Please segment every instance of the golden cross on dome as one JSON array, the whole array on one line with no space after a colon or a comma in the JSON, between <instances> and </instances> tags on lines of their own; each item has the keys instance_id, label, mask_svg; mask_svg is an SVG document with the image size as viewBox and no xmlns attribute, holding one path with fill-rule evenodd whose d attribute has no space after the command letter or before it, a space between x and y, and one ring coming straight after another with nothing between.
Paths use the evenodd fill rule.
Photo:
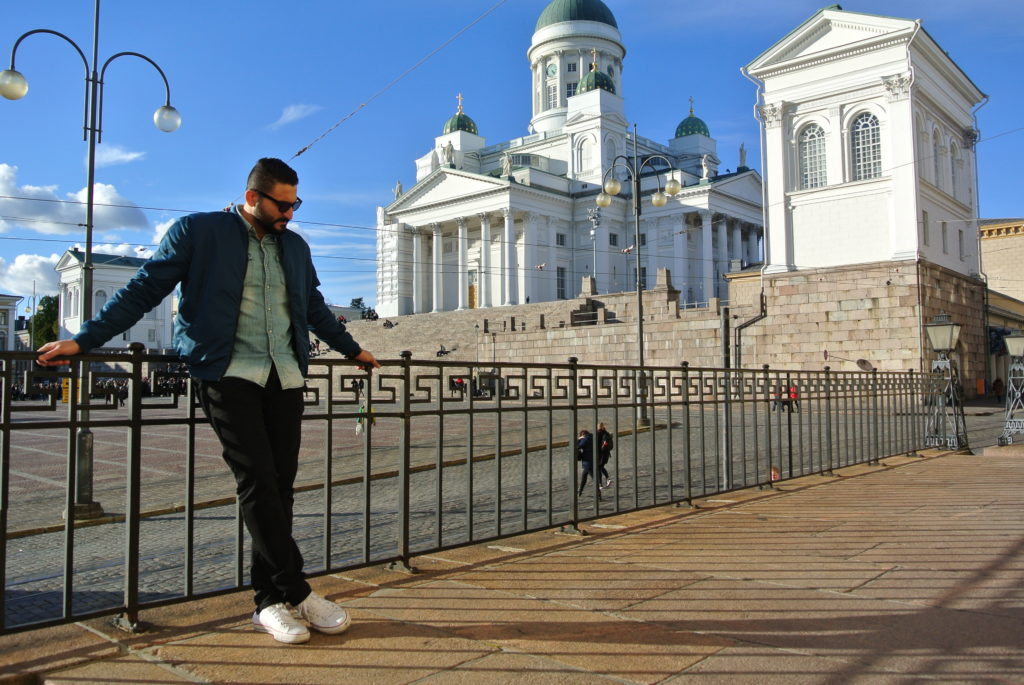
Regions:
<instances>
[{"instance_id":1,"label":"golden cross on dome","mask_svg":"<svg viewBox=\"0 0 1024 685\"><path fill-rule=\"evenodd\" d=\"M463 111L462 102L464 98L461 93L458 93L456 98L458 102L458 109L457 113L461 114Z\"/></svg>"},{"instance_id":2,"label":"golden cross on dome","mask_svg":"<svg viewBox=\"0 0 1024 685\"><path fill-rule=\"evenodd\" d=\"M592 53L593 60L592 64L593 70L598 70L598 50L596 48L592 48L591 55Z\"/></svg>"},{"instance_id":3,"label":"golden cross on dome","mask_svg":"<svg viewBox=\"0 0 1024 685\"><path fill-rule=\"evenodd\" d=\"M689 113L691 116L694 115L694 111L693 107L694 101L693 95L689 97L690 109Z\"/></svg>"}]
</instances>

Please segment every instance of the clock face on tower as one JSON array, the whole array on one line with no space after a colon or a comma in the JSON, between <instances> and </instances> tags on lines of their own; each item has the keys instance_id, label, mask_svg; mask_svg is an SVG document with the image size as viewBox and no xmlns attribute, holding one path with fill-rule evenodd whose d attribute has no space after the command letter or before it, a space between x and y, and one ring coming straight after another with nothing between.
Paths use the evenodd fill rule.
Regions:
<instances>
[{"instance_id":1,"label":"clock face on tower","mask_svg":"<svg viewBox=\"0 0 1024 685\"><path fill-rule=\"evenodd\" d=\"M552 63L547 66L546 74L550 77L556 76L557 71L557 66Z\"/></svg>"}]
</instances>

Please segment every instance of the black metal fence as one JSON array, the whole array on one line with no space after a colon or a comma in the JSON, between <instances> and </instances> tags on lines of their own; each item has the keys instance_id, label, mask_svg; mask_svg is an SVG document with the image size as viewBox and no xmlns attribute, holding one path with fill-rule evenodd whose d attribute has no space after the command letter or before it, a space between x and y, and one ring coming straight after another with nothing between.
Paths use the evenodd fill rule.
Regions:
<instances>
[{"instance_id":1,"label":"black metal fence","mask_svg":"<svg viewBox=\"0 0 1024 685\"><path fill-rule=\"evenodd\" d=\"M921 446L930 376L912 373L758 370L658 367L482 363L414 359L406 355L369 375L344 360L314 358L308 380L294 530L310 575L385 563L408 567L416 555L559 526L572 530L584 520L752 487L912 451ZM0 634L117 613L132 628L141 609L235 590L246 585L248 543L234 498L234 483L182 370L173 358L145 355L140 347L129 353L83 356L67 369L14 372L31 355L2 353L0 420L0 576L5 591L0 606ZM581 491L575 439L582 428L594 433L603 422L614 439L606 488L595 478ZM71 526L65 513L101 514Z\"/></svg>"}]
</instances>

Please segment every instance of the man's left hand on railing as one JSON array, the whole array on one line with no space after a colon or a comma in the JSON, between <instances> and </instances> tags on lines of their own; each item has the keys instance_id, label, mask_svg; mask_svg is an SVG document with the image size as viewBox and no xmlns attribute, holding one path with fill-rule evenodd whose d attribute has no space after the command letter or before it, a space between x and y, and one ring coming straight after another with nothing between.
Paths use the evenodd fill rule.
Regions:
<instances>
[{"instance_id":1,"label":"man's left hand on railing","mask_svg":"<svg viewBox=\"0 0 1024 685\"><path fill-rule=\"evenodd\" d=\"M67 340L60 340L47 343L40 347L38 351L40 353L36 363L45 367L53 366L66 365L70 363L69 357L80 354L81 349L78 343L71 339Z\"/></svg>"}]
</instances>

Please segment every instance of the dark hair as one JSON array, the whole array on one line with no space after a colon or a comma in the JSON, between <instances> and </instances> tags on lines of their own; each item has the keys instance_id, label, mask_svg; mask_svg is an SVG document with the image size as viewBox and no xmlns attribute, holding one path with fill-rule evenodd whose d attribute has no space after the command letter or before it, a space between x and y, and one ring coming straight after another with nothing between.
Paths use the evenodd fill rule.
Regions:
<instances>
[{"instance_id":1,"label":"dark hair","mask_svg":"<svg viewBox=\"0 0 1024 685\"><path fill-rule=\"evenodd\" d=\"M260 158L252 169L247 180L247 189L252 189L264 192L270 192L276 183L280 183L295 186L299 185L297 173L287 164L278 158Z\"/></svg>"}]
</instances>

